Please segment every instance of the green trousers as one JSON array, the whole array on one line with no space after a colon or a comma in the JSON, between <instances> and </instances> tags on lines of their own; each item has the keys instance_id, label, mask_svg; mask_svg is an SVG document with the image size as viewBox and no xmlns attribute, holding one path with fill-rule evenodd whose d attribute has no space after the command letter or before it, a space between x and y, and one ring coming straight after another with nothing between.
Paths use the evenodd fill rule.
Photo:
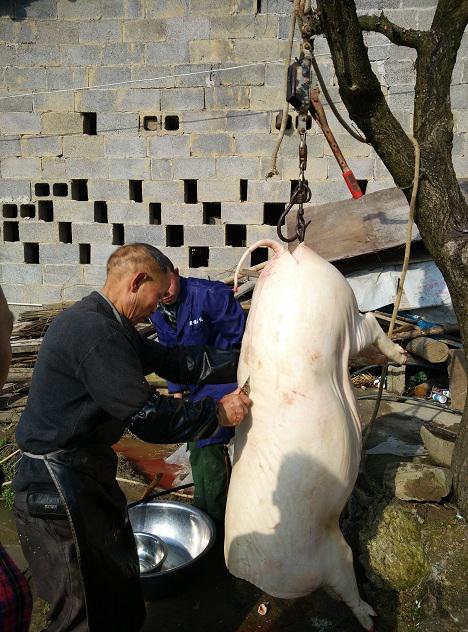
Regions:
<instances>
[{"instance_id":1,"label":"green trousers","mask_svg":"<svg viewBox=\"0 0 468 632\"><path fill-rule=\"evenodd\" d=\"M194 494L194 505L203 510L215 520L223 523L225 513L227 494L231 470L231 465L226 445L210 445L203 447L197 447L196 442L190 442L188 446L190 451L190 460L195 489Z\"/></svg>"}]
</instances>

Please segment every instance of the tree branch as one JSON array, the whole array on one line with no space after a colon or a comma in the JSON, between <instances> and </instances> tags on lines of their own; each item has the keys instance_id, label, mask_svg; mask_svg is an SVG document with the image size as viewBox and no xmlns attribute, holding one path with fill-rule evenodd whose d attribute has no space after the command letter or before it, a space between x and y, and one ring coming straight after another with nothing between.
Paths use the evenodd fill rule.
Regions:
<instances>
[{"instance_id":1,"label":"tree branch","mask_svg":"<svg viewBox=\"0 0 468 632\"><path fill-rule=\"evenodd\" d=\"M414 48L418 50L422 42L427 35L427 32L411 29L406 29L391 22L382 12L380 15L361 15L358 19L362 30L377 32L386 36L391 42L395 44Z\"/></svg>"}]
</instances>

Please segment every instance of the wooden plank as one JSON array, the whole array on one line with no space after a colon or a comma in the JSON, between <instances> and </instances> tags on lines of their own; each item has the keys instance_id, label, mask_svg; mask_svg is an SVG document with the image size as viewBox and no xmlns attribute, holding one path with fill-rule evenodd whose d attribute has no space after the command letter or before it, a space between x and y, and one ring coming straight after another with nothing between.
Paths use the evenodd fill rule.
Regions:
<instances>
[{"instance_id":1,"label":"wooden plank","mask_svg":"<svg viewBox=\"0 0 468 632\"><path fill-rule=\"evenodd\" d=\"M312 222L306 231L305 243L318 254L331 262L384 250L405 244L406 238L406 227L408 215L408 203L402 191L394 187L365 195L358 200L351 199L314 206L305 206L304 211L304 220ZM287 234L289 238L295 234L297 206L287 215ZM458 180L467 200L468 198L468 180ZM418 229L413 226L413 241L421 240ZM288 244L291 252L297 247L298 241Z\"/></svg>"},{"instance_id":2,"label":"wooden plank","mask_svg":"<svg viewBox=\"0 0 468 632\"><path fill-rule=\"evenodd\" d=\"M451 407L456 409L463 410L465 405L465 401L467 396L467 384L468 364L464 355L463 349L454 349L449 351L448 373L449 377L449 387L451 399Z\"/></svg>"}]
</instances>

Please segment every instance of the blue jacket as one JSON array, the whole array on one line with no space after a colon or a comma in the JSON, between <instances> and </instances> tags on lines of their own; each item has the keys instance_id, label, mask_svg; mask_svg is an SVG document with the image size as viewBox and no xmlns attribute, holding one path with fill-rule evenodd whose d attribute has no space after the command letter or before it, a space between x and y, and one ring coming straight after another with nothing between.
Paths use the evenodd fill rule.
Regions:
<instances>
[{"instance_id":1,"label":"blue jacket","mask_svg":"<svg viewBox=\"0 0 468 632\"><path fill-rule=\"evenodd\" d=\"M161 312L157 310L150 316L161 344L168 346L183 345L209 345L221 349L240 348L245 325L245 315L239 303L233 297L232 289L221 282L202 279L180 277L180 287L179 304L177 315L176 330L170 326ZM168 382L169 393L189 390L189 401L197 401L205 397L210 397L218 401L226 394L231 392L237 388L237 383L209 385L185 385ZM234 433L234 428L220 428L212 438L198 441L197 445L201 446L228 442Z\"/></svg>"}]
</instances>

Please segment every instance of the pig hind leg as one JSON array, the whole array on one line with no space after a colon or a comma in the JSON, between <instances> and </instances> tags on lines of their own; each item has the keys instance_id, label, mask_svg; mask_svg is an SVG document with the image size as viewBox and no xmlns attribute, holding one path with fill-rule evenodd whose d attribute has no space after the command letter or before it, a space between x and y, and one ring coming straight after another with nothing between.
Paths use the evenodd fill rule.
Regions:
<instances>
[{"instance_id":1,"label":"pig hind leg","mask_svg":"<svg viewBox=\"0 0 468 632\"><path fill-rule=\"evenodd\" d=\"M361 599L359 594L354 571L352 553L341 532L338 527L330 529L326 550L324 577L323 581L325 589L333 596L335 596L344 601L350 608L362 626L369 631L373 630L373 622L371 617L376 615L371 606Z\"/></svg>"}]
</instances>

